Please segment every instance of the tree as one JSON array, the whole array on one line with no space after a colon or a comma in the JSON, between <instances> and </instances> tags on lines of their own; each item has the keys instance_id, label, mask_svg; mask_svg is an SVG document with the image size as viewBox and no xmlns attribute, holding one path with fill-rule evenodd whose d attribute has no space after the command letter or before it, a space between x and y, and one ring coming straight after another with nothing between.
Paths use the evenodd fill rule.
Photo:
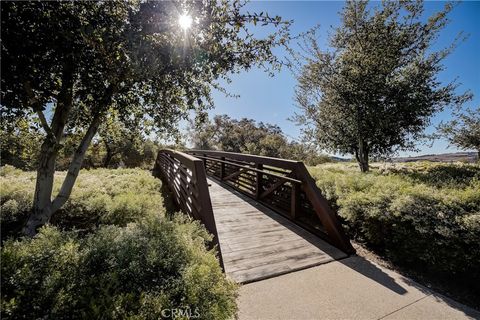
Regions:
<instances>
[{"instance_id":1,"label":"tree","mask_svg":"<svg viewBox=\"0 0 480 320\"><path fill-rule=\"evenodd\" d=\"M13 123L1 120L0 137L1 164L3 165L8 164L24 170L31 170L35 168L37 164L37 156L40 143L43 137L36 118L32 118L28 119L20 118L13 122Z\"/></svg>"},{"instance_id":2,"label":"tree","mask_svg":"<svg viewBox=\"0 0 480 320\"><path fill-rule=\"evenodd\" d=\"M432 46L447 23L452 4L446 4L444 10L429 17L425 23L422 19L423 5L422 1L386 1L370 10L367 1L353 1L347 3L341 15L342 23L329 39L330 50L321 50L314 31L305 36L305 52L293 53L296 61L304 64L295 70L298 82L295 95L295 100L301 112L295 115L294 120L306 127L303 132L323 149L342 154L354 154L362 173L369 170L369 158L390 155L400 150L415 150L415 140L421 137L432 116L447 106L459 106L471 97L469 93L456 94L458 84L454 81L444 85L437 79L438 73L444 69L442 62L454 49L461 38L460 34L449 47L434 52Z\"/></svg>"},{"instance_id":3,"label":"tree","mask_svg":"<svg viewBox=\"0 0 480 320\"><path fill-rule=\"evenodd\" d=\"M112 110L106 117L99 129L99 141L103 146L105 150L105 155L103 159L102 167L109 167L116 156L120 155L123 156L121 160L125 160L127 153L131 154L132 152L141 155L142 150L138 150L143 147L144 138L143 133L147 130L145 127L146 119L141 118L136 121L137 124L128 126L118 119L117 111Z\"/></svg>"},{"instance_id":4,"label":"tree","mask_svg":"<svg viewBox=\"0 0 480 320\"><path fill-rule=\"evenodd\" d=\"M278 126L260 122L256 124L256 120L244 118L239 120L233 119L226 115L218 115L213 118L213 122L207 119L199 125L191 125L190 132L190 139L195 149L216 149L231 152L243 152L253 154L271 156L279 156L280 147L284 147L287 143L285 136Z\"/></svg>"},{"instance_id":5,"label":"tree","mask_svg":"<svg viewBox=\"0 0 480 320\"><path fill-rule=\"evenodd\" d=\"M116 110L120 119L127 125L131 125L131 119L145 117L153 121L159 130L174 130L179 119L185 118L191 109L202 110L211 105L210 91L212 86L217 86L218 78L256 65L271 70L278 68L280 63L270 49L287 41L289 23L268 15L243 13L242 4L212 1L201 2L175 1L161 2L113 1L53 2L30 1L26 2L3 2L1 9L2 66L1 92L3 113L10 118L36 113L46 134L40 153L33 209L24 230L25 234L33 236L39 226L44 225L69 197L83 162L88 147L105 117L112 110ZM53 182L56 160L66 131L85 132L72 157L67 174L58 194L52 199ZM279 27L273 34L261 39L251 34L248 27L257 23ZM195 16L190 30L179 31L178 18L183 12Z\"/></svg>"},{"instance_id":6,"label":"tree","mask_svg":"<svg viewBox=\"0 0 480 320\"><path fill-rule=\"evenodd\" d=\"M244 118L240 120L232 119L226 115L217 115L211 120L207 119L196 125L192 123L189 132L190 141L195 149L203 149L207 150L211 149L232 152L244 153L303 161L309 165L314 165L325 162L330 161L330 157L320 154L315 148L310 145L293 141L289 141L279 126Z\"/></svg>"},{"instance_id":7,"label":"tree","mask_svg":"<svg viewBox=\"0 0 480 320\"><path fill-rule=\"evenodd\" d=\"M441 123L438 129L441 135L447 138L451 144L465 150L472 149L477 150L477 161L480 161L480 107L477 107L476 110L468 109L464 112L457 112L455 119L446 123Z\"/></svg>"}]
</instances>

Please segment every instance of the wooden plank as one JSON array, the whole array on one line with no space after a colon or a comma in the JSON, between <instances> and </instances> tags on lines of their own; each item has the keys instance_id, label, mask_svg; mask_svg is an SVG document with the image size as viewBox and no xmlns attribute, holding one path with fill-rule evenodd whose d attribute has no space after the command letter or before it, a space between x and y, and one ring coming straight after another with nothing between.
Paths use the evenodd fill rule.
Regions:
<instances>
[{"instance_id":1,"label":"wooden plank","mask_svg":"<svg viewBox=\"0 0 480 320\"><path fill-rule=\"evenodd\" d=\"M326 262L333 261L334 258L320 252L313 251L307 246L296 248L298 249L289 251L285 254L284 252L274 252L254 257L249 257L248 259L228 260L223 260L227 262L229 271L232 272L243 270L247 270L258 267L267 267L272 264L283 263L292 268L301 265L319 262Z\"/></svg>"},{"instance_id":2,"label":"wooden plank","mask_svg":"<svg viewBox=\"0 0 480 320\"><path fill-rule=\"evenodd\" d=\"M286 218L272 211L251 198L213 180L209 180L210 185L209 189L220 245L222 251L225 270L228 276L238 282L249 282L296 270L312 265L329 262L347 255L298 226Z\"/></svg>"}]
</instances>

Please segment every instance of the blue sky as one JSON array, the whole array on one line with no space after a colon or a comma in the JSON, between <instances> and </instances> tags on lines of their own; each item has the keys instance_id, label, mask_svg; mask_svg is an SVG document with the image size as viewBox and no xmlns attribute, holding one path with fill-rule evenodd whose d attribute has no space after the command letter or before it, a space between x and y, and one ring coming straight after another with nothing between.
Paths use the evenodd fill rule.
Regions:
<instances>
[{"instance_id":1,"label":"blue sky","mask_svg":"<svg viewBox=\"0 0 480 320\"><path fill-rule=\"evenodd\" d=\"M299 137L300 128L287 119L293 115L296 109L294 105L293 94L296 82L290 71L285 69L272 78L262 71L254 69L231 77L231 84L223 84L227 91L234 94L239 94L240 98L229 98L218 92L213 93L216 108L209 112L211 116L218 114L226 114L234 118L246 117L261 121L279 125L290 138L295 139ZM480 2L467 2L459 3L450 15L451 23L445 28L437 42L437 49L449 45L460 30L466 32L469 36L466 42L461 43L454 53L445 60L446 70L439 75L439 79L446 84L457 77L461 84L459 91L470 89L474 95L474 99L467 105L472 106L480 106L480 61L479 57L480 49ZM327 45L327 33L331 28L340 25L339 13L345 3L337 1L256 1L248 4L248 11L267 11L271 16L279 15L286 19L295 20L292 29L292 34L303 32L318 24L322 25L319 31L320 44ZM433 146L419 145L420 151L416 153L408 152L399 155L412 155L434 153L452 152L457 151L454 147L448 147L448 143L444 140L434 141ZM446 110L433 118L432 125L426 132L434 132L434 125L442 121L448 121L451 117L451 110ZM425 17L443 8L444 2L437 1L425 3Z\"/></svg>"}]
</instances>

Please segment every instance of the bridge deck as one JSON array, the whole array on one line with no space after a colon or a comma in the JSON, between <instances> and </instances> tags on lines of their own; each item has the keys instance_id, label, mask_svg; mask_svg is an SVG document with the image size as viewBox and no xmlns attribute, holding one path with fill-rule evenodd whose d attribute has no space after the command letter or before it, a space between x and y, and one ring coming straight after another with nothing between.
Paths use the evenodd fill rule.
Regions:
<instances>
[{"instance_id":1,"label":"bridge deck","mask_svg":"<svg viewBox=\"0 0 480 320\"><path fill-rule=\"evenodd\" d=\"M226 274L236 281L241 283L250 282L333 261L347 256L346 254L296 225L290 221L252 199L226 186L220 184L214 180L208 178L210 195Z\"/></svg>"}]
</instances>

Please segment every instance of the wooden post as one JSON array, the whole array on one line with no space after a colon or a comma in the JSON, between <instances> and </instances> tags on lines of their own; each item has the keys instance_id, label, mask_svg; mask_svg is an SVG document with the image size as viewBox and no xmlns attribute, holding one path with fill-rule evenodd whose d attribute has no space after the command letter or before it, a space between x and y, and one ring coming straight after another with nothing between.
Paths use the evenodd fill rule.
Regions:
<instances>
[{"instance_id":1,"label":"wooden post","mask_svg":"<svg viewBox=\"0 0 480 320\"><path fill-rule=\"evenodd\" d=\"M257 171L256 174L256 182L255 195L255 199L260 199L260 197L262 190L262 181L263 173ZM255 163L255 168L259 170L263 170L263 164L259 163Z\"/></svg>"},{"instance_id":2,"label":"wooden post","mask_svg":"<svg viewBox=\"0 0 480 320\"><path fill-rule=\"evenodd\" d=\"M291 210L290 214L292 219L295 219L299 213L300 207L300 187L301 186L296 183L292 183L291 192Z\"/></svg>"},{"instance_id":3,"label":"wooden post","mask_svg":"<svg viewBox=\"0 0 480 320\"><path fill-rule=\"evenodd\" d=\"M303 163L299 163L296 170L297 176L303 182L303 189L308 199L311 203L324 228L326 229L328 237L331 243L338 248L349 254L355 252L355 250L351 244L334 212L330 208L326 199L322 195L310 174Z\"/></svg>"},{"instance_id":4,"label":"wooden post","mask_svg":"<svg viewBox=\"0 0 480 320\"><path fill-rule=\"evenodd\" d=\"M223 180L225 176L225 163L223 162L220 163L221 167L220 174L220 179ZM225 161L225 157L221 157L221 160L224 161Z\"/></svg>"}]
</instances>

